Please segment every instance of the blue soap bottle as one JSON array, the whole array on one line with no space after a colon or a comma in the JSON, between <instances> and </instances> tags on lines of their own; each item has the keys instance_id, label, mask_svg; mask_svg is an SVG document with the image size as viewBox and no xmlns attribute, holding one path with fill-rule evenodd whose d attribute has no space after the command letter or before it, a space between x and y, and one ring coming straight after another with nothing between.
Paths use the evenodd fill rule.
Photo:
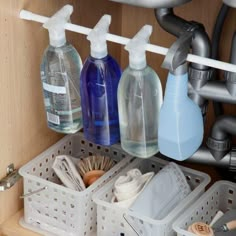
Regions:
<instances>
[{"instance_id":1,"label":"blue soap bottle","mask_svg":"<svg viewBox=\"0 0 236 236\"><path fill-rule=\"evenodd\" d=\"M106 40L106 36L111 20L111 15L104 15L94 28L89 34L87 38L91 43L91 53L85 62L81 74L80 82L81 102L83 122L84 134L86 139L94 143L107 146L116 143L120 140L117 95L118 86L121 75L121 70L115 59L108 54Z\"/></svg>"}]
</instances>

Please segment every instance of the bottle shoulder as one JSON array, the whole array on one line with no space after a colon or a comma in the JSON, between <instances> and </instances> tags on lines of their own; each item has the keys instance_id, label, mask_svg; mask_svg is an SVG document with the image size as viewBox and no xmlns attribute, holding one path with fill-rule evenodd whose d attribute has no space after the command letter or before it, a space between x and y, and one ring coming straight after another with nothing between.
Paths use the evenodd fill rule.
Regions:
<instances>
[{"instance_id":1,"label":"bottle shoulder","mask_svg":"<svg viewBox=\"0 0 236 236\"><path fill-rule=\"evenodd\" d=\"M97 74L104 75L111 73L112 74L116 74L118 78L119 77L121 76L121 69L119 65L116 60L109 55L107 55L107 56L101 59L97 59L90 56L85 60L84 65L82 70L82 74L87 74L96 72Z\"/></svg>"},{"instance_id":2,"label":"bottle shoulder","mask_svg":"<svg viewBox=\"0 0 236 236\"><path fill-rule=\"evenodd\" d=\"M64 67L78 67L80 71L82 67L82 61L77 51L72 45L67 43L67 44L57 48L50 45L47 47L45 51L43 56L41 65L43 66L45 64L64 64Z\"/></svg>"},{"instance_id":3,"label":"bottle shoulder","mask_svg":"<svg viewBox=\"0 0 236 236\"><path fill-rule=\"evenodd\" d=\"M155 79L160 80L158 75L157 74L151 67L147 65L144 69L140 70L137 70L133 69L129 66L125 69L123 73L122 78L125 77L129 77L127 78L133 79L137 78L138 79Z\"/></svg>"},{"instance_id":4,"label":"bottle shoulder","mask_svg":"<svg viewBox=\"0 0 236 236\"><path fill-rule=\"evenodd\" d=\"M67 43L66 44L60 47L54 47L50 45L45 49L44 54L43 56L49 58L49 57L58 58L62 58L73 57L73 58L81 60L80 56L77 50L71 44Z\"/></svg>"}]
</instances>

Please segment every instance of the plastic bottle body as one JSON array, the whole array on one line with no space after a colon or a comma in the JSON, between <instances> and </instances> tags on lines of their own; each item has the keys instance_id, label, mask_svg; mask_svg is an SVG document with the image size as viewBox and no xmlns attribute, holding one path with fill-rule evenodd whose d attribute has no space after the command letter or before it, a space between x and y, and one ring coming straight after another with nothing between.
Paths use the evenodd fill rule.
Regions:
<instances>
[{"instance_id":1,"label":"plastic bottle body","mask_svg":"<svg viewBox=\"0 0 236 236\"><path fill-rule=\"evenodd\" d=\"M97 144L106 145L111 145L118 142L120 140L117 96L118 83L119 83L121 75L121 70L119 66L115 60L109 55L101 59L97 59L89 56L85 62L81 74L81 95L82 107L84 130L84 134L87 140Z\"/></svg>"},{"instance_id":2,"label":"plastic bottle body","mask_svg":"<svg viewBox=\"0 0 236 236\"><path fill-rule=\"evenodd\" d=\"M160 115L159 142L160 152L165 155L171 158L181 161L186 159L192 155L198 148L201 144L203 137L203 120L200 109L187 95L188 91L188 74L181 75L177 76L169 73L167 81L165 96L163 105L161 108Z\"/></svg>"},{"instance_id":3,"label":"plastic bottle body","mask_svg":"<svg viewBox=\"0 0 236 236\"><path fill-rule=\"evenodd\" d=\"M123 73L118 90L118 98L119 118L120 126L121 144L123 149L130 154L142 158L146 158L158 153L158 129L159 111L163 100L161 84L157 75L153 69L147 66L142 70L134 70L129 67Z\"/></svg>"},{"instance_id":4,"label":"plastic bottle body","mask_svg":"<svg viewBox=\"0 0 236 236\"><path fill-rule=\"evenodd\" d=\"M60 47L54 47L50 46L45 50L43 58L41 65L41 80L43 89L44 101L45 108L47 116L48 127L57 132L64 133L74 133L82 128L82 121L81 104L79 90L80 92L79 84L82 65L81 59L75 48L71 44L66 44Z\"/></svg>"}]
</instances>

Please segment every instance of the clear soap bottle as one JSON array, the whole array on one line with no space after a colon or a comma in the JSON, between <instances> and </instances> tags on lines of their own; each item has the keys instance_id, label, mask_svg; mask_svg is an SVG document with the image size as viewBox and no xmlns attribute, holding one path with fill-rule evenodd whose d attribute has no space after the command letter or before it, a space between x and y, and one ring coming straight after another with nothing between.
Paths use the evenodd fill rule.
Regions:
<instances>
[{"instance_id":1,"label":"clear soap bottle","mask_svg":"<svg viewBox=\"0 0 236 236\"><path fill-rule=\"evenodd\" d=\"M121 70L118 64L114 58L108 54L106 39L106 34L111 21L111 16L105 14L88 36L88 39L91 43L91 51L90 55L85 62L81 74L81 94L84 134L86 139L94 143L107 146L116 143L120 140L119 123L118 113L117 94L118 85L121 75Z\"/></svg>"},{"instance_id":2,"label":"clear soap bottle","mask_svg":"<svg viewBox=\"0 0 236 236\"><path fill-rule=\"evenodd\" d=\"M121 145L124 150L130 154L142 158L146 158L150 157L158 152L158 124L160 107L161 107L163 99L161 84L159 78L153 69L147 65L145 51L146 45L152 32L152 26L147 25L142 28L130 42L126 45L125 49L129 51L129 66L125 70L122 75L118 90L118 97L119 119L120 125Z\"/></svg>"},{"instance_id":3,"label":"clear soap bottle","mask_svg":"<svg viewBox=\"0 0 236 236\"><path fill-rule=\"evenodd\" d=\"M74 47L66 41L65 31L64 27L73 11L73 7L69 5L66 5L46 22L43 26L49 30L50 44L44 53L41 65L41 79L43 90L45 108L47 117L48 127L57 132L64 133L74 133L82 128L82 120L79 83L80 81L80 76L82 65L81 59L78 53Z\"/></svg>"}]
</instances>

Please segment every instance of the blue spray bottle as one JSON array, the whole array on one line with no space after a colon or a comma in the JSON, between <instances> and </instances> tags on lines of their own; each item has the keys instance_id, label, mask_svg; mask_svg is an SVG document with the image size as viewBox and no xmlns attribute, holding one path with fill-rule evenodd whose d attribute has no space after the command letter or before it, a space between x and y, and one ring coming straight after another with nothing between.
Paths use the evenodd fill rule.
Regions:
<instances>
[{"instance_id":1,"label":"blue spray bottle","mask_svg":"<svg viewBox=\"0 0 236 236\"><path fill-rule=\"evenodd\" d=\"M121 70L117 62L108 53L106 41L106 34L108 31L109 26L111 22L111 16L105 14L100 20L95 27L89 34L87 38L91 43L91 54L86 60L82 69L80 82L81 96L81 101L83 121L84 133L86 139L94 143L102 145L112 145L120 140L117 95L118 84L121 76Z\"/></svg>"},{"instance_id":2,"label":"blue spray bottle","mask_svg":"<svg viewBox=\"0 0 236 236\"><path fill-rule=\"evenodd\" d=\"M170 71L168 76L163 104L160 111L160 116L158 133L159 147L161 153L173 159L180 161L182 161L190 157L198 149L202 142L203 136L203 120L200 108L188 97L188 76L186 59L192 38L192 32L187 32L180 37L172 46L168 52L164 62L162 66Z\"/></svg>"}]
</instances>

